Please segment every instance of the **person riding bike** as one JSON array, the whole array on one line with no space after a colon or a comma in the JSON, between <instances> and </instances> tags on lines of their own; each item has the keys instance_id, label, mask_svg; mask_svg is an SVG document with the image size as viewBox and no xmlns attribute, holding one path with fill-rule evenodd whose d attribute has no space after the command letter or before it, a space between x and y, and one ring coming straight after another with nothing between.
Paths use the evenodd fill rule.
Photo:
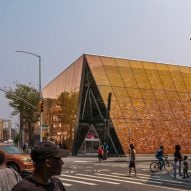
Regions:
<instances>
[{"instance_id":1,"label":"person riding bike","mask_svg":"<svg viewBox=\"0 0 191 191\"><path fill-rule=\"evenodd\" d=\"M159 146L161 147L157 150L156 154L156 158L158 159L160 165L159 169L160 167L161 171L164 165L164 157L168 157L167 156L164 152L164 146Z\"/></svg>"}]
</instances>

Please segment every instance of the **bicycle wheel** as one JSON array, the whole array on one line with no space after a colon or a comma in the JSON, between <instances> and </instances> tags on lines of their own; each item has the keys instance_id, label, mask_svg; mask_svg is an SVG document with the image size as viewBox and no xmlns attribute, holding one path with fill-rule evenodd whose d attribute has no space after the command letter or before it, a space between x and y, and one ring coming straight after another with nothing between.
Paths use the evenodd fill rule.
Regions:
<instances>
[{"instance_id":1,"label":"bicycle wheel","mask_svg":"<svg viewBox=\"0 0 191 191\"><path fill-rule=\"evenodd\" d=\"M168 172L169 172L173 171L174 165L171 161L165 161L164 166L165 170Z\"/></svg>"},{"instance_id":2,"label":"bicycle wheel","mask_svg":"<svg viewBox=\"0 0 191 191\"><path fill-rule=\"evenodd\" d=\"M157 162L153 162L150 164L150 168L151 172L157 172L159 169L159 163Z\"/></svg>"}]
</instances>

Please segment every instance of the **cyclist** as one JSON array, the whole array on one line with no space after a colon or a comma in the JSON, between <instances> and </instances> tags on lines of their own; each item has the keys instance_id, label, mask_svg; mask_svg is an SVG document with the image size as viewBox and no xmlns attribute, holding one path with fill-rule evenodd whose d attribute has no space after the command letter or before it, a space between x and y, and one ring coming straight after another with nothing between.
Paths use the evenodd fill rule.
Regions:
<instances>
[{"instance_id":1,"label":"cyclist","mask_svg":"<svg viewBox=\"0 0 191 191\"><path fill-rule=\"evenodd\" d=\"M161 147L157 150L156 154L156 158L158 159L160 166L159 167L162 171L162 169L164 165L164 158L162 157L167 157L167 156L164 152L164 146L159 146Z\"/></svg>"}]
</instances>

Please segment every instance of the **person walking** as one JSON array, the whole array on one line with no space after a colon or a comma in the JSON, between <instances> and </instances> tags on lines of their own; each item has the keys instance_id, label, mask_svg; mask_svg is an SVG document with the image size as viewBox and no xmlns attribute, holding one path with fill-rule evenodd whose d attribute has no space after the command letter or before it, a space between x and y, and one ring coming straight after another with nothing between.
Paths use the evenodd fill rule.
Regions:
<instances>
[{"instance_id":1,"label":"person walking","mask_svg":"<svg viewBox=\"0 0 191 191\"><path fill-rule=\"evenodd\" d=\"M189 178L188 169L188 156L184 156L183 159L183 178Z\"/></svg>"},{"instance_id":2,"label":"person walking","mask_svg":"<svg viewBox=\"0 0 191 191\"><path fill-rule=\"evenodd\" d=\"M26 154L27 149L27 145L28 144L24 143L22 149L24 154L25 152Z\"/></svg>"},{"instance_id":3,"label":"person walking","mask_svg":"<svg viewBox=\"0 0 191 191\"><path fill-rule=\"evenodd\" d=\"M181 176L181 164L182 158L181 149L180 145L175 145L174 160L174 178L176 178L176 172L178 167L179 172L179 176Z\"/></svg>"},{"instance_id":4,"label":"person walking","mask_svg":"<svg viewBox=\"0 0 191 191\"><path fill-rule=\"evenodd\" d=\"M49 141L39 142L32 150L31 153L31 157L33 161L34 167L34 172L15 185L12 191L65 191L65 188L62 183L55 175L60 175L62 170L63 161L62 161L61 157L63 157L63 152L53 143Z\"/></svg>"},{"instance_id":5,"label":"person walking","mask_svg":"<svg viewBox=\"0 0 191 191\"><path fill-rule=\"evenodd\" d=\"M136 170L135 159L135 155L136 153L135 148L133 144L130 144L129 155L129 176L131 176L132 167L134 169L135 177L136 175Z\"/></svg>"},{"instance_id":6,"label":"person walking","mask_svg":"<svg viewBox=\"0 0 191 191\"><path fill-rule=\"evenodd\" d=\"M98 158L98 159L100 163L103 158L103 147L101 146L99 146L98 150L97 148Z\"/></svg>"}]
</instances>

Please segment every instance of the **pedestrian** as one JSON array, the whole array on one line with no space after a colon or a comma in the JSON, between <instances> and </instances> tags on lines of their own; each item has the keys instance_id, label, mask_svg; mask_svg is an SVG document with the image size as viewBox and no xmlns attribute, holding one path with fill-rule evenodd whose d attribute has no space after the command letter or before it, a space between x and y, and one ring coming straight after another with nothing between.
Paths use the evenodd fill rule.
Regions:
<instances>
[{"instance_id":1,"label":"pedestrian","mask_svg":"<svg viewBox=\"0 0 191 191\"><path fill-rule=\"evenodd\" d=\"M25 142L22 148L24 154L25 153L26 153L27 148L27 144Z\"/></svg>"},{"instance_id":2,"label":"pedestrian","mask_svg":"<svg viewBox=\"0 0 191 191\"><path fill-rule=\"evenodd\" d=\"M62 151L53 143L49 141L39 142L32 150L31 153L31 157L33 161L34 167L34 172L30 175L25 178L16 185L12 190L13 191L65 191L65 188L60 180L56 177L53 176L57 175L61 174L63 162L61 158L63 155Z\"/></svg>"},{"instance_id":3,"label":"pedestrian","mask_svg":"<svg viewBox=\"0 0 191 191\"><path fill-rule=\"evenodd\" d=\"M4 162L4 157L1 153L0 155L0 191L11 191L11 190L18 182L22 180L21 176L17 173L14 169L8 168L3 164Z\"/></svg>"},{"instance_id":4,"label":"pedestrian","mask_svg":"<svg viewBox=\"0 0 191 191\"><path fill-rule=\"evenodd\" d=\"M109 156L109 145L107 143L105 150L106 148L106 160Z\"/></svg>"},{"instance_id":5,"label":"pedestrian","mask_svg":"<svg viewBox=\"0 0 191 191\"><path fill-rule=\"evenodd\" d=\"M97 150L98 155L98 159L100 163L103 158L103 146L99 146Z\"/></svg>"},{"instance_id":6,"label":"pedestrian","mask_svg":"<svg viewBox=\"0 0 191 191\"><path fill-rule=\"evenodd\" d=\"M188 170L188 156L184 156L183 159L183 178L188 178L189 177Z\"/></svg>"},{"instance_id":7,"label":"pedestrian","mask_svg":"<svg viewBox=\"0 0 191 191\"><path fill-rule=\"evenodd\" d=\"M136 153L135 148L133 144L130 144L129 155L129 176L131 176L131 170L133 167L135 175L136 177L136 172L135 159L135 155Z\"/></svg>"},{"instance_id":8,"label":"pedestrian","mask_svg":"<svg viewBox=\"0 0 191 191\"><path fill-rule=\"evenodd\" d=\"M164 151L164 146L161 145L159 149L157 151L155 157L157 158L160 165L159 167L161 171L164 165L164 157L168 157L167 156Z\"/></svg>"},{"instance_id":9,"label":"pedestrian","mask_svg":"<svg viewBox=\"0 0 191 191\"><path fill-rule=\"evenodd\" d=\"M174 178L176 178L176 172L178 167L179 172L179 176L181 176L181 164L182 158L181 149L180 145L175 145L174 160Z\"/></svg>"}]
</instances>

